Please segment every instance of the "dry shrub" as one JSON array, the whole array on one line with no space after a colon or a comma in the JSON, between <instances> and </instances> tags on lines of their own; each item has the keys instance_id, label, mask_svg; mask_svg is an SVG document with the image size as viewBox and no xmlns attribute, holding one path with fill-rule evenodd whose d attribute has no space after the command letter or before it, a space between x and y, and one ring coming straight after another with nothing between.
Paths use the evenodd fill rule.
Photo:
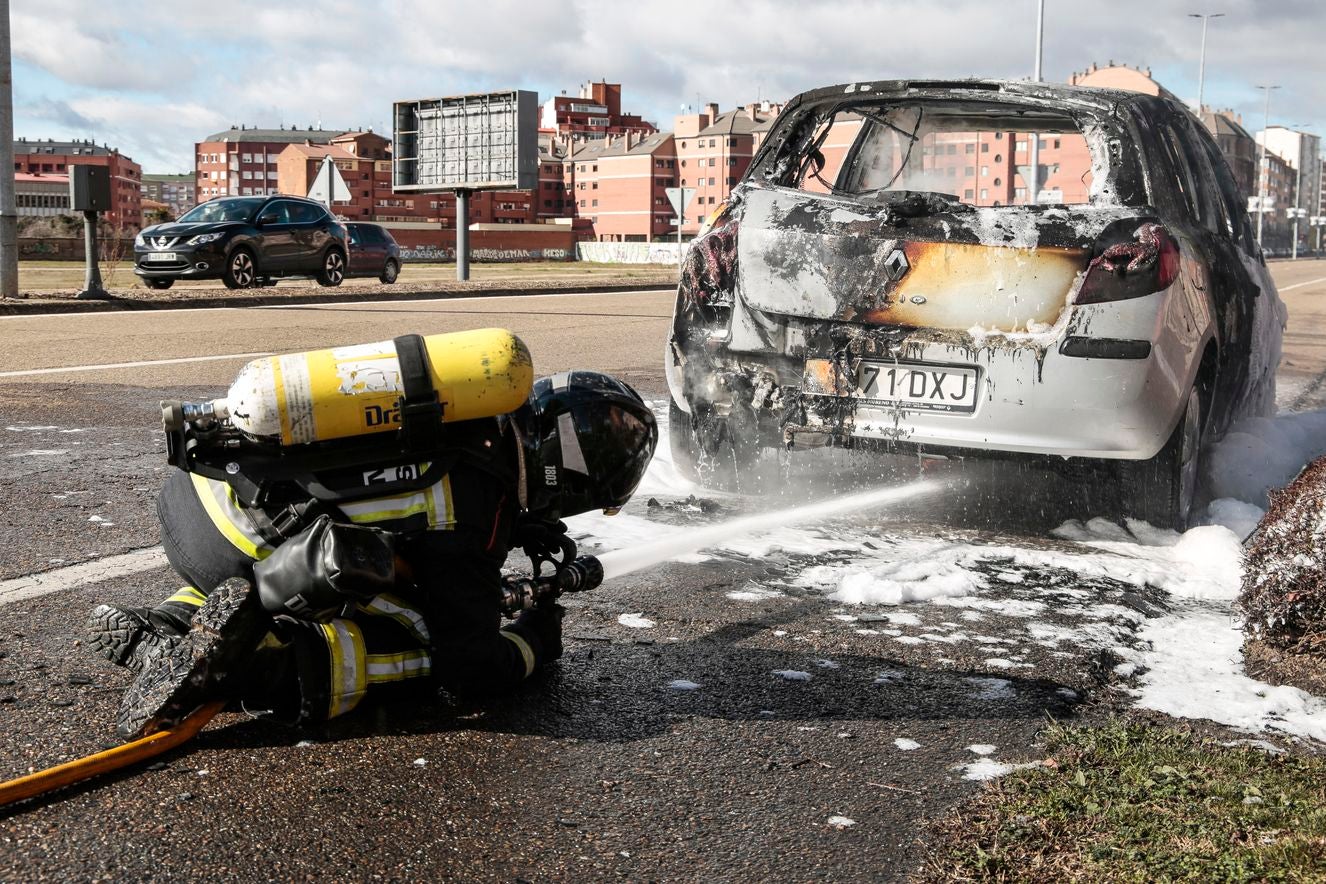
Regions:
<instances>
[{"instance_id":1,"label":"dry shrub","mask_svg":"<svg viewBox=\"0 0 1326 884\"><path fill-rule=\"evenodd\" d=\"M1269 510L1251 539L1247 552L1239 605L1245 613L1249 637L1288 652L1326 655L1326 457L1310 463L1288 487L1271 493Z\"/></svg>"}]
</instances>

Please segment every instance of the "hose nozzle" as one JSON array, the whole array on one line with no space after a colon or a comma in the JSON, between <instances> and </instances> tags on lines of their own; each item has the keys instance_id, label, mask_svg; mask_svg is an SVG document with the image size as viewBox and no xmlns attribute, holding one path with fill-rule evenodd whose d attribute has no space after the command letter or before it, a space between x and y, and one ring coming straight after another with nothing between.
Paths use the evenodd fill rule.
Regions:
<instances>
[{"instance_id":1,"label":"hose nozzle","mask_svg":"<svg viewBox=\"0 0 1326 884\"><path fill-rule=\"evenodd\" d=\"M507 616L513 617L526 610L530 610L542 602L554 600L563 594L589 591L601 585L604 577L603 567L595 556L583 555L560 568L553 574L536 578L519 575L510 575L502 578L500 607Z\"/></svg>"}]
</instances>

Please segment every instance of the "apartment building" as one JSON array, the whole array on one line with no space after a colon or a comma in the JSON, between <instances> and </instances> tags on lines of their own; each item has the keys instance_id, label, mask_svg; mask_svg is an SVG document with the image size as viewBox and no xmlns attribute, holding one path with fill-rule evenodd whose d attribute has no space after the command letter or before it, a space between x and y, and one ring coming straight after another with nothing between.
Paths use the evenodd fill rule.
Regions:
<instances>
[{"instance_id":1,"label":"apartment building","mask_svg":"<svg viewBox=\"0 0 1326 884\"><path fill-rule=\"evenodd\" d=\"M666 196L666 187L677 186L677 161L674 138L671 133L657 133L641 138L629 132L621 137L610 137L582 144L570 155L563 182L575 217L584 223L576 226L579 237L611 242L648 242L675 234L675 228L670 223L673 213Z\"/></svg>"},{"instance_id":2,"label":"apartment building","mask_svg":"<svg viewBox=\"0 0 1326 884\"><path fill-rule=\"evenodd\" d=\"M1284 206L1305 208L1310 210L1320 204L1321 145L1319 136L1294 130L1283 126L1271 126L1256 135L1257 145L1265 144L1268 154L1274 153L1287 162L1293 171L1293 180L1285 196ZM1306 223L1300 223L1300 232L1306 231Z\"/></svg>"},{"instance_id":3,"label":"apartment building","mask_svg":"<svg viewBox=\"0 0 1326 884\"><path fill-rule=\"evenodd\" d=\"M194 176L189 174L143 174L142 179L141 192L143 201L150 201L164 205L167 213L176 218L186 212L196 204L194 196L195 186Z\"/></svg>"},{"instance_id":4,"label":"apartment building","mask_svg":"<svg viewBox=\"0 0 1326 884\"><path fill-rule=\"evenodd\" d=\"M40 175L65 175L67 180L69 165L105 166L110 170L112 193L112 207L104 216L114 226L134 227L139 223L141 211L141 185L142 173L140 165L114 148L88 141L31 140L20 138L13 143L15 174Z\"/></svg>"},{"instance_id":5,"label":"apartment building","mask_svg":"<svg viewBox=\"0 0 1326 884\"><path fill-rule=\"evenodd\" d=\"M548 99L541 107L539 128L541 132L577 141L630 134L637 136L649 135L657 131L654 125L633 114L624 114L621 110L621 85L600 82L582 84L578 97L569 97L565 93Z\"/></svg>"},{"instance_id":6,"label":"apartment building","mask_svg":"<svg viewBox=\"0 0 1326 884\"><path fill-rule=\"evenodd\" d=\"M706 104L700 112L676 116L674 123L679 186L695 188L696 193L686 208L682 226L683 236L694 235L704 220L724 202L732 189L745 174L758 147L781 107L766 102L744 106L720 114L717 103Z\"/></svg>"},{"instance_id":7,"label":"apartment building","mask_svg":"<svg viewBox=\"0 0 1326 884\"><path fill-rule=\"evenodd\" d=\"M242 126L211 134L195 145L195 202L202 202L220 196L264 195L278 192L278 156L288 145L307 143L326 146L335 138L344 134L343 130L280 128L276 130L253 128Z\"/></svg>"}]
</instances>

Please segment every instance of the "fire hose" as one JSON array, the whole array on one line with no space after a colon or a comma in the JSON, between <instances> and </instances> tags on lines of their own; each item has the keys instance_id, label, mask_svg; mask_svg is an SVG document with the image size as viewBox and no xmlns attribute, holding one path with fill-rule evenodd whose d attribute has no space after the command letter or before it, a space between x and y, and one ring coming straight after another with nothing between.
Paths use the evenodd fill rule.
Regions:
<instances>
[{"instance_id":1,"label":"fire hose","mask_svg":"<svg viewBox=\"0 0 1326 884\"><path fill-rule=\"evenodd\" d=\"M0 807L44 795L61 788L121 769L164 753L189 741L225 707L227 701L219 700L203 705L174 727L159 731L117 747L26 775L0 784ZM505 575L502 580L499 603L504 614L511 617L545 603L550 603L563 594L589 591L601 585L604 570L596 557L583 555L560 567L553 573L541 576Z\"/></svg>"}]
</instances>

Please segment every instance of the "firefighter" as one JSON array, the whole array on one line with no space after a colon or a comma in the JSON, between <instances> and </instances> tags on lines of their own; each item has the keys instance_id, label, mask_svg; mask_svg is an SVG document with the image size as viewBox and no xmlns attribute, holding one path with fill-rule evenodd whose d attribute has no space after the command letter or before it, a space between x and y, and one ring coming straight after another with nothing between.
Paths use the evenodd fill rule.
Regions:
<instances>
[{"instance_id":1,"label":"firefighter","mask_svg":"<svg viewBox=\"0 0 1326 884\"><path fill-rule=\"evenodd\" d=\"M461 697L483 697L512 688L561 655L561 607L541 604L502 628L499 604L501 569L509 550L522 546L533 556L555 547L564 517L597 509L614 512L627 501L644 475L658 438L653 414L631 387L607 375L576 370L538 380L526 404L510 415L448 424L448 442L464 453L440 481L422 491L325 507L311 501L312 522L287 538L273 530L276 514L242 506L227 483L180 471L172 472L157 500L165 556L188 585L152 609L99 605L88 618L89 642L101 655L138 673L121 710L119 730L125 737L139 734L163 704L184 715L215 694L239 701L247 711L294 723L326 720L350 711L367 696L442 689ZM171 679L190 659L210 658L206 683L183 688Z\"/></svg>"}]
</instances>

